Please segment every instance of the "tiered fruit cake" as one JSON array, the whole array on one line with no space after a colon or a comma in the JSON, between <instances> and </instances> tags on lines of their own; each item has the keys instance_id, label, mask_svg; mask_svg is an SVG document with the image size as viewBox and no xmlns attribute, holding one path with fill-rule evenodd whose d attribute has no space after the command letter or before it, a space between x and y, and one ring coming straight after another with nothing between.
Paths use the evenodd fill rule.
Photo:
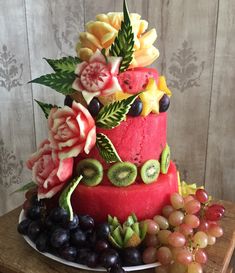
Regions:
<instances>
[{"instance_id":1,"label":"tiered fruit cake","mask_svg":"<svg viewBox=\"0 0 235 273\"><path fill-rule=\"evenodd\" d=\"M155 29L147 31L148 23L137 14L129 14L125 1L123 13L110 13L97 15L96 20L86 24L86 32L81 33L77 48L78 57L65 57L59 60L45 59L55 72L30 81L48 86L65 95L65 106L58 106L37 101L48 121L49 137L40 144L37 152L31 155L26 165L32 170L32 182L23 188L32 188L27 192L24 207L26 219L21 222L18 227L19 232L27 235L35 243L38 250L52 252L70 261L86 264L90 267L103 266L113 272L123 272L122 265L130 266L159 261L164 265L172 264L171 272L185 272L187 266L189 272L200 272L200 264L205 262L206 254L200 249L215 242L215 237L222 236L222 229L214 222L209 226L209 221L218 221L222 216L225 209L218 205L210 206L207 193L202 189L196 191L196 187L184 185L179 190L180 182L176 167L170 159L170 149L166 141L167 121L167 110L170 104L171 91L167 87L164 76L160 76L155 68L146 68L160 55L153 44L157 37ZM184 198L178 193L187 190L194 194ZM200 211L203 219L201 223L197 215Z\"/></svg>"}]
</instances>

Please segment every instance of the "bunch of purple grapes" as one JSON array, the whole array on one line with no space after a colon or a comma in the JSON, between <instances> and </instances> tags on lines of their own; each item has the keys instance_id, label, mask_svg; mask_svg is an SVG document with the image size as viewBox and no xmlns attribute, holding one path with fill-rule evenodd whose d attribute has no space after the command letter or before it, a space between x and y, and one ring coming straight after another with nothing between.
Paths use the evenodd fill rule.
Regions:
<instances>
[{"instance_id":1,"label":"bunch of purple grapes","mask_svg":"<svg viewBox=\"0 0 235 273\"><path fill-rule=\"evenodd\" d=\"M158 261L162 264L155 269L155 273L164 273L168 272L173 273L203 273L203 268L202 267L207 261L207 255L205 251L206 246L215 244L217 238L221 237L223 234L223 229L220 227L218 222L224 214L225 210L223 206L218 204L210 204L208 193L203 189L198 189L194 195L189 195L183 198L180 194L175 193L170 196L171 204L164 207L162 211L162 215L156 215L153 220L147 220L148 230L145 240L145 245L146 247L143 253L143 260L146 264Z\"/></svg>"}]
</instances>

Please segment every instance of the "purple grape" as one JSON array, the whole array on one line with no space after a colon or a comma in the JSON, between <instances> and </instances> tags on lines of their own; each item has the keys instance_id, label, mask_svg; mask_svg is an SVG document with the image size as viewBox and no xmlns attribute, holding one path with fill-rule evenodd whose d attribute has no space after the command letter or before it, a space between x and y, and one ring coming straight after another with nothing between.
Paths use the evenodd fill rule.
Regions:
<instances>
[{"instance_id":1,"label":"purple grape","mask_svg":"<svg viewBox=\"0 0 235 273\"><path fill-rule=\"evenodd\" d=\"M76 261L81 264L86 264L86 260L89 255L90 255L91 251L89 248L78 248L77 251L77 257Z\"/></svg>"},{"instance_id":2,"label":"purple grape","mask_svg":"<svg viewBox=\"0 0 235 273\"><path fill-rule=\"evenodd\" d=\"M48 235L45 233L41 233L38 237L35 242L36 246L36 247L40 252L44 252L47 251L48 245L47 247L48 241Z\"/></svg>"},{"instance_id":3,"label":"purple grape","mask_svg":"<svg viewBox=\"0 0 235 273\"><path fill-rule=\"evenodd\" d=\"M102 106L103 106L97 98L93 98L88 106L88 109L90 113L93 117L97 116Z\"/></svg>"},{"instance_id":4,"label":"purple grape","mask_svg":"<svg viewBox=\"0 0 235 273\"><path fill-rule=\"evenodd\" d=\"M160 98L159 105L159 112L166 112L168 110L170 103L170 99L165 93L161 99Z\"/></svg>"},{"instance_id":5,"label":"purple grape","mask_svg":"<svg viewBox=\"0 0 235 273\"><path fill-rule=\"evenodd\" d=\"M67 211L60 207L57 207L53 209L50 213L50 217L53 222L58 223L65 223L68 219L69 218L68 213Z\"/></svg>"},{"instance_id":6,"label":"purple grape","mask_svg":"<svg viewBox=\"0 0 235 273\"><path fill-rule=\"evenodd\" d=\"M39 235L41 231L41 225L38 221L34 221L30 223L28 227L28 234L29 238L33 241L35 241Z\"/></svg>"},{"instance_id":7,"label":"purple grape","mask_svg":"<svg viewBox=\"0 0 235 273\"><path fill-rule=\"evenodd\" d=\"M142 256L140 251L136 248L125 248L122 253L122 257L125 265L130 266L134 266L139 265L143 263L142 260Z\"/></svg>"},{"instance_id":8,"label":"purple grape","mask_svg":"<svg viewBox=\"0 0 235 273\"><path fill-rule=\"evenodd\" d=\"M101 223L100 226L99 224L96 230L97 238L102 239L107 239L110 233L110 231L109 224L107 222L103 222L105 223Z\"/></svg>"},{"instance_id":9,"label":"purple grape","mask_svg":"<svg viewBox=\"0 0 235 273\"><path fill-rule=\"evenodd\" d=\"M98 263L98 255L94 252L90 252L86 259L86 265L91 268L93 268L97 267Z\"/></svg>"},{"instance_id":10,"label":"purple grape","mask_svg":"<svg viewBox=\"0 0 235 273\"><path fill-rule=\"evenodd\" d=\"M98 240L95 244L95 251L98 253L100 253L105 250L109 248L109 243L107 241L103 240Z\"/></svg>"},{"instance_id":11,"label":"purple grape","mask_svg":"<svg viewBox=\"0 0 235 273\"><path fill-rule=\"evenodd\" d=\"M113 266L119 263L119 256L118 252L113 249L106 249L100 254L99 258L99 262L101 266L107 269L112 267Z\"/></svg>"},{"instance_id":12,"label":"purple grape","mask_svg":"<svg viewBox=\"0 0 235 273\"><path fill-rule=\"evenodd\" d=\"M138 97L132 104L130 109L128 113L128 115L132 116L136 117L134 116L139 116L141 113L143 108L143 104L142 102Z\"/></svg>"},{"instance_id":13,"label":"purple grape","mask_svg":"<svg viewBox=\"0 0 235 273\"><path fill-rule=\"evenodd\" d=\"M51 235L50 240L51 245L56 248L59 248L65 245L67 244L65 243L68 243L70 236L69 237L69 232L67 230L60 228L58 228L54 230Z\"/></svg>"},{"instance_id":14,"label":"purple grape","mask_svg":"<svg viewBox=\"0 0 235 273\"><path fill-rule=\"evenodd\" d=\"M76 229L75 231L71 233L71 243L75 246L80 247L85 245L86 243L86 237L85 233L81 230L80 229Z\"/></svg>"},{"instance_id":15,"label":"purple grape","mask_svg":"<svg viewBox=\"0 0 235 273\"><path fill-rule=\"evenodd\" d=\"M30 224L32 221L30 219L26 219L22 221L18 224L17 229L19 233L23 235L27 235L28 232L28 228Z\"/></svg>"},{"instance_id":16,"label":"purple grape","mask_svg":"<svg viewBox=\"0 0 235 273\"><path fill-rule=\"evenodd\" d=\"M91 230L93 229L95 224L94 223L94 219L88 215L82 215L84 216L80 216L79 219L80 226L82 230L86 231Z\"/></svg>"},{"instance_id":17,"label":"purple grape","mask_svg":"<svg viewBox=\"0 0 235 273\"><path fill-rule=\"evenodd\" d=\"M39 220L41 215L41 208L38 206L33 205L32 207L28 209L27 213L27 217L32 220Z\"/></svg>"},{"instance_id":18,"label":"purple grape","mask_svg":"<svg viewBox=\"0 0 235 273\"><path fill-rule=\"evenodd\" d=\"M77 256L77 249L75 247L71 246L66 246L59 250L59 253L62 258L72 262L75 261L75 260Z\"/></svg>"},{"instance_id":19,"label":"purple grape","mask_svg":"<svg viewBox=\"0 0 235 273\"><path fill-rule=\"evenodd\" d=\"M77 215L75 213L72 221L69 220L69 219L65 222L63 226L64 226L64 228L71 230L73 230L77 228L79 224L79 219Z\"/></svg>"}]
</instances>

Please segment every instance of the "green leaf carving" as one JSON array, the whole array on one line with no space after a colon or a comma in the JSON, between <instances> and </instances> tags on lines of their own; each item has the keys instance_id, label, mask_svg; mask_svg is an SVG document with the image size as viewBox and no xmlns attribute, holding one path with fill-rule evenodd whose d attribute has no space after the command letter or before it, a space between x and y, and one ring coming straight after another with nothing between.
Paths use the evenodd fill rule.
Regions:
<instances>
[{"instance_id":1,"label":"green leaf carving","mask_svg":"<svg viewBox=\"0 0 235 273\"><path fill-rule=\"evenodd\" d=\"M61 108L55 105L49 104L42 102L39 101L35 99L35 100L40 107L44 113L46 118L48 118L50 112L52 108Z\"/></svg>"},{"instance_id":2,"label":"green leaf carving","mask_svg":"<svg viewBox=\"0 0 235 273\"><path fill-rule=\"evenodd\" d=\"M24 192L36 187L37 187L37 184L34 182L32 181L23 186L11 193L12 194L20 192Z\"/></svg>"},{"instance_id":3,"label":"green leaf carving","mask_svg":"<svg viewBox=\"0 0 235 273\"><path fill-rule=\"evenodd\" d=\"M76 67L76 65L80 63L82 61L77 57L67 56L69 57L64 57L60 59L55 60L51 59L44 58L47 62L52 68L55 72L69 73L73 73L75 71Z\"/></svg>"},{"instance_id":4,"label":"green leaf carving","mask_svg":"<svg viewBox=\"0 0 235 273\"><path fill-rule=\"evenodd\" d=\"M65 94L63 95L68 95L73 93L76 92L72 87L72 85L76 77L77 76L73 73L55 72L57 73L55 73L44 75L29 82L30 83L35 83L47 86L55 90L60 93Z\"/></svg>"},{"instance_id":5,"label":"green leaf carving","mask_svg":"<svg viewBox=\"0 0 235 273\"><path fill-rule=\"evenodd\" d=\"M71 203L71 196L74 191L78 185L81 180L83 176L81 174L80 176L72 180L68 185L63 191L60 196L59 201L59 206L67 211L70 217L70 221L74 220L73 219L73 211Z\"/></svg>"},{"instance_id":6,"label":"green leaf carving","mask_svg":"<svg viewBox=\"0 0 235 273\"><path fill-rule=\"evenodd\" d=\"M127 114L132 104L139 95L141 93L138 93L126 99L120 101L116 101L105 106L101 109L97 116L96 123L97 127L99 127L107 129L111 129L117 126L126 118L126 114Z\"/></svg>"},{"instance_id":7,"label":"green leaf carving","mask_svg":"<svg viewBox=\"0 0 235 273\"><path fill-rule=\"evenodd\" d=\"M101 133L98 133L97 136L96 140L96 144L101 156L102 156L107 163L118 162L118 161L122 161L119 156L114 146L109 138L105 135Z\"/></svg>"},{"instance_id":8,"label":"green leaf carving","mask_svg":"<svg viewBox=\"0 0 235 273\"><path fill-rule=\"evenodd\" d=\"M133 54L134 50L133 51L134 45L134 32L133 34L129 13L127 6L126 1L124 0L123 5L124 20L121 23L121 27L116 38L115 38L114 42L111 46L109 53L111 56L115 56L122 57L122 61L119 68L120 72L122 72L126 70L131 62L133 58Z\"/></svg>"}]
</instances>

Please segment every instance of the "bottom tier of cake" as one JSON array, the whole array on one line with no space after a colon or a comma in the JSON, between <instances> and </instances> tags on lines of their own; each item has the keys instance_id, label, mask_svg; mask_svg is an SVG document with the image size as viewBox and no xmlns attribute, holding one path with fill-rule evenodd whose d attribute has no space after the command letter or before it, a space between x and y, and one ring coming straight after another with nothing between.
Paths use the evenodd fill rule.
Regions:
<instances>
[{"instance_id":1,"label":"bottom tier of cake","mask_svg":"<svg viewBox=\"0 0 235 273\"><path fill-rule=\"evenodd\" d=\"M132 213L135 213L139 220L151 218L160 213L163 206L169 203L170 194L174 192L178 192L177 168L172 161L167 174L159 176L157 181L148 185L141 183L137 183L126 188L122 187L121 188L108 185L101 185L94 187L89 187L79 184L72 196L72 205L75 212L79 214L87 214L93 217L96 222L106 221L108 214L115 216L122 222Z\"/></svg>"}]
</instances>

